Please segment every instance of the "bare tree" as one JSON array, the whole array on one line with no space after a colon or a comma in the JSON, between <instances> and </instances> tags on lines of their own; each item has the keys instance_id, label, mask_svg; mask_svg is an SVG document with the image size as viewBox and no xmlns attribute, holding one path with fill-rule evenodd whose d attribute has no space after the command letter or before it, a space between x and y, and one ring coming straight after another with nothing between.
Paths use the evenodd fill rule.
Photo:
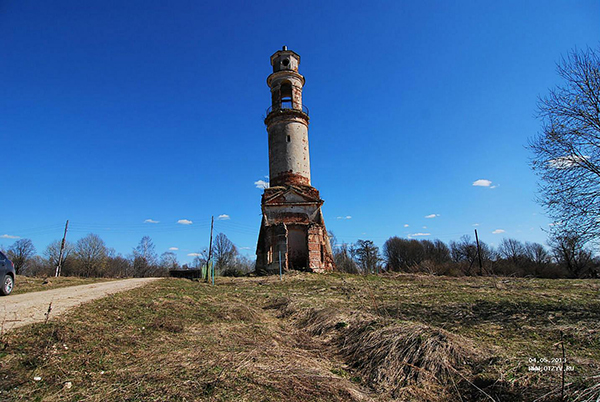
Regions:
<instances>
[{"instance_id":1,"label":"bare tree","mask_svg":"<svg viewBox=\"0 0 600 402\"><path fill-rule=\"evenodd\" d=\"M333 257L336 268L337 271L355 274L359 272L357 265L352 256L351 248L347 243L342 243L340 246L336 245L333 249Z\"/></svg>"},{"instance_id":2,"label":"bare tree","mask_svg":"<svg viewBox=\"0 0 600 402\"><path fill-rule=\"evenodd\" d=\"M425 250L423 244L417 240L411 239L405 239L394 236L389 239L384 243L383 250L383 254L387 269L394 271L398 271L416 266L425 259Z\"/></svg>"},{"instance_id":3,"label":"bare tree","mask_svg":"<svg viewBox=\"0 0 600 402\"><path fill-rule=\"evenodd\" d=\"M180 268L178 260L177 262L177 257L175 253L168 251L161 254L159 264L163 270L167 270L166 271Z\"/></svg>"},{"instance_id":4,"label":"bare tree","mask_svg":"<svg viewBox=\"0 0 600 402\"><path fill-rule=\"evenodd\" d=\"M60 252L62 240L55 240L48 245L45 250L44 254L50 266L55 267L59 265ZM63 252L61 264L63 273L67 273L70 271L70 267L66 266L68 265L67 260L71 260L72 254L74 250L73 244L65 240L65 246Z\"/></svg>"},{"instance_id":5,"label":"bare tree","mask_svg":"<svg viewBox=\"0 0 600 402\"><path fill-rule=\"evenodd\" d=\"M500 243L497 250L500 256L505 259L515 264L519 264L524 258L526 254L526 249L524 245L519 240L513 239L508 239L504 238Z\"/></svg>"},{"instance_id":6,"label":"bare tree","mask_svg":"<svg viewBox=\"0 0 600 402\"><path fill-rule=\"evenodd\" d=\"M104 242L98 235L91 233L86 236L78 240L75 246L74 255L77 261L77 265L76 274L88 277L99 276L103 276L104 275L109 251Z\"/></svg>"},{"instance_id":7,"label":"bare tree","mask_svg":"<svg viewBox=\"0 0 600 402\"><path fill-rule=\"evenodd\" d=\"M437 239L432 242L427 240L423 240L422 243L425 250L426 258L438 264L447 263L451 261L450 250L446 244L442 240Z\"/></svg>"},{"instance_id":8,"label":"bare tree","mask_svg":"<svg viewBox=\"0 0 600 402\"><path fill-rule=\"evenodd\" d=\"M216 268L220 271L224 271L233 266L238 253L237 249L234 244L230 241L224 233L220 233L215 236L213 247L213 252L215 260Z\"/></svg>"},{"instance_id":9,"label":"bare tree","mask_svg":"<svg viewBox=\"0 0 600 402\"><path fill-rule=\"evenodd\" d=\"M148 236L144 236L138 245L133 251L133 264L134 276L139 277L156 276L161 274L158 264L158 257L155 251L155 247L150 237Z\"/></svg>"},{"instance_id":10,"label":"bare tree","mask_svg":"<svg viewBox=\"0 0 600 402\"><path fill-rule=\"evenodd\" d=\"M106 266L106 271L108 276L115 277L129 277L133 275L133 271L132 262L128 259L120 255L112 255L107 259Z\"/></svg>"},{"instance_id":11,"label":"bare tree","mask_svg":"<svg viewBox=\"0 0 600 402\"><path fill-rule=\"evenodd\" d=\"M551 263L551 258L550 254L543 245L533 242L535 243L525 242L525 253L528 259L535 264L540 265L545 265Z\"/></svg>"},{"instance_id":12,"label":"bare tree","mask_svg":"<svg viewBox=\"0 0 600 402\"><path fill-rule=\"evenodd\" d=\"M475 272L473 270L474 265L478 259L477 243L468 235L463 235L458 242L452 241L450 243L450 253L453 261L462 265L465 275L471 275ZM486 243L480 241L481 258L484 263L484 267L491 259L494 252Z\"/></svg>"},{"instance_id":13,"label":"bare tree","mask_svg":"<svg viewBox=\"0 0 600 402\"><path fill-rule=\"evenodd\" d=\"M539 200L557 224L553 227L556 237L564 240L574 235L585 242L600 238L600 226L597 219L600 214L600 56L597 50L589 49L582 51L573 51L557 65L558 75L564 80L564 84L551 90L547 97L541 98L538 107L539 116L543 121L542 131L530 141L530 148L534 154L531 166L541 179Z\"/></svg>"},{"instance_id":14,"label":"bare tree","mask_svg":"<svg viewBox=\"0 0 600 402\"><path fill-rule=\"evenodd\" d=\"M13 262L16 274L22 274L26 271L29 260L34 256L36 251L34 245L30 239L18 239L7 251L7 257Z\"/></svg>"},{"instance_id":15,"label":"bare tree","mask_svg":"<svg viewBox=\"0 0 600 402\"><path fill-rule=\"evenodd\" d=\"M328 237L330 244L331 249L333 250L337 245L337 238L334 233L333 231L329 230L328 233Z\"/></svg>"},{"instance_id":16,"label":"bare tree","mask_svg":"<svg viewBox=\"0 0 600 402\"><path fill-rule=\"evenodd\" d=\"M555 258L558 263L566 269L573 278L578 278L594 276L594 263L591 251L585 248L585 238L572 233L564 233L553 236L550 240L550 245Z\"/></svg>"}]
</instances>

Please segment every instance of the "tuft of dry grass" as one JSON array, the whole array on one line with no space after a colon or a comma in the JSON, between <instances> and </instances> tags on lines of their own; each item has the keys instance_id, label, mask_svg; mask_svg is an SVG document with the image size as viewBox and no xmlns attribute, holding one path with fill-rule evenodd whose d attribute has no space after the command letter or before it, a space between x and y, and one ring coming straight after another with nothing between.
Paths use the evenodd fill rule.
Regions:
<instances>
[{"instance_id":1,"label":"tuft of dry grass","mask_svg":"<svg viewBox=\"0 0 600 402\"><path fill-rule=\"evenodd\" d=\"M574 395L575 397L572 402L596 402L600 401L600 382L598 382L593 385L578 392ZM600 380L600 376L595 376L592 378L596 381Z\"/></svg>"},{"instance_id":2,"label":"tuft of dry grass","mask_svg":"<svg viewBox=\"0 0 600 402\"><path fill-rule=\"evenodd\" d=\"M375 329L368 325L350 330L343 340L344 345L340 351L345 355L350 366L355 369L373 386L380 391L389 393L395 397L401 394L403 388L414 385L431 389L445 387L450 384L460 382L462 377L472 377L470 367L476 363L477 352L469 340L444 330L417 323L407 322ZM464 375L457 375L462 370Z\"/></svg>"}]
</instances>

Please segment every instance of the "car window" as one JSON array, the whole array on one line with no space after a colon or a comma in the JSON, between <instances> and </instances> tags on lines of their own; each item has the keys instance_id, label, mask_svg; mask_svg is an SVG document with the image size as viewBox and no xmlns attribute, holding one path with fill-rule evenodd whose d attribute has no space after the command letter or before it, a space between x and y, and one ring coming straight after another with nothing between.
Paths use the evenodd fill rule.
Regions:
<instances>
[{"instance_id":1,"label":"car window","mask_svg":"<svg viewBox=\"0 0 600 402\"><path fill-rule=\"evenodd\" d=\"M7 258L0 250L0 261L3 261L7 259Z\"/></svg>"}]
</instances>

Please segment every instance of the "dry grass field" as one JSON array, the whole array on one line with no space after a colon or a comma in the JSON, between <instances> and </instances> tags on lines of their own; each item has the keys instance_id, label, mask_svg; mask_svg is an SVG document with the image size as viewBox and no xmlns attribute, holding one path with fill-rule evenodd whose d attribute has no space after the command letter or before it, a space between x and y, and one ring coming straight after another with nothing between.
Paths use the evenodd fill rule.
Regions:
<instances>
[{"instance_id":1,"label":"dry grass field","mask_svg":"<svg viewBox=\"0 0 600 402\"><path fill-rule=\"evenodd\" d=\"M376 276L294 274L280 278L218 278L216 287L183 279L165 279L140 288L88 303L61 317L50 317L49 322L2 333L0 348L0 401L372 401L560 401L564 367L564 400L579 401L596 400L600 392L600 284L598 280L554 280L498 278L457 278L414 275ZM563 365L563 345L566 361Z\"/></svg>"}]
</instances>

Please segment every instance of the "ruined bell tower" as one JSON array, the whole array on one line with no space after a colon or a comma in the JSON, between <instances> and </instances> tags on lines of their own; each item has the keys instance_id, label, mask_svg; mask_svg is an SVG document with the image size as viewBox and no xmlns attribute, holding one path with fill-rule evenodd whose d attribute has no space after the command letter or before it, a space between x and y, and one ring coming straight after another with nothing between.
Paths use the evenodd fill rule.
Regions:
<instances>
[{"instance_id":1,"label":"ruined bell tower","mask_svg":"<svg viewBox=\"0 0 600 402\"><path fill-rule=\"evenodd\" d=\"M260 274L267 274L279 272L280 262L284 271L290 269L317 272L331 271L334 267L331 248L321 209L323 202L317 189L311 186L308 134L309 119L308 112L302 101L302 91L306 79L297 72L301 57L284 46L282 50L275 52L270 59L274 72L267 77L267 83L271 91L271 106L267 110L265 122L268 134L270 187L265 189L262 198L262 220L256 252L257 256L256 271Z\"/></svg>"}]
</instances>

